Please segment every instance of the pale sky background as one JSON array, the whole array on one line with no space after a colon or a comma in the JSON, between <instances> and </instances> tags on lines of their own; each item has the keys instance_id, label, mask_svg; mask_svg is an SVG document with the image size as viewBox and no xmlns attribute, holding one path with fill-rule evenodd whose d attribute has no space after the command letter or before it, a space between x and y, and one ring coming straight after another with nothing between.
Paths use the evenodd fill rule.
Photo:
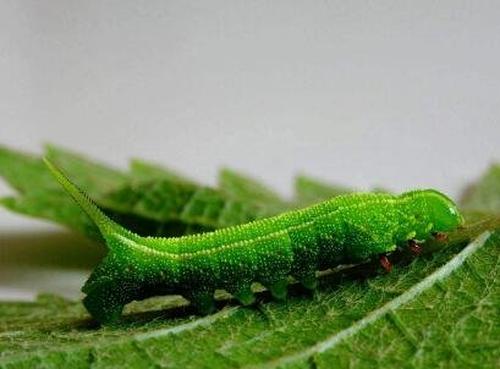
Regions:
<instances>
[{"instance_id":1,"label":"pale sky background","mask_svg":"<svg viewBox=\"0 0 500 369\"><path fill-rule=\"evenodd\" d=\"M377 184L398 191L414 187L436 187L456 197L467 181L477 178L491 162L500 160L500 2L494 1L65 1L0 1L0 143L39 153L43 142L60 144L123 168L130 157L150 159L178 169L206 183L214 183L218 167L229 166L255 175L289 196L293 175L300 171L327 180L365 189ZM0 234L57 229L49 224L15 215L0 209ZM0 183L0 195L11 193Z\"/></svg>"}]
</instances>

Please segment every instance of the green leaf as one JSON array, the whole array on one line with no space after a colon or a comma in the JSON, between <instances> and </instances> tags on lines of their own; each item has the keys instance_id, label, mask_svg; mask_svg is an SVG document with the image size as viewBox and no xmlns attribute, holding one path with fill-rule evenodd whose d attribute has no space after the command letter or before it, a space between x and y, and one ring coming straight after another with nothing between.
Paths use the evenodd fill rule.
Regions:
<instances>
[{"instance_id":1,"label":"green leaf","mask_svg":"<svg viewBox=\"0 0 500 369\"><path fill-rule=\"evenodd\" d=\"M500 164L493 164L480 179L477 183L473 184L465 193L461 201L462 208L471 211L481 213L493 213L500 214Z\"/></svg>"},{"instance_id":2,"label":"green leaf","mask_svg":"<svg viewBox=\"0 0 500 369\"><path fill-rule=\"evenodd\" d=\"M0 199L0 204L10 210L23 214L53 221L78 231L94 239L101 239L100 235L97 229L87 216L83 213L77 204L69 198L50 174L41 159L34 156L3 147L0 147L0 175L14 188L19 192L18 196L13 196ZM129 179L126 174L96 162L87 159L82 156L62 148L47 145L45 154L66 170L74 178L78 178L78 182L85 191L93 198L98 198L114 187L122 185ZM113 211L108 214L113 217Z\"/></svg>"},{"instance_id":3,"label":"green leaf","mask_svg":"<svg viewBox=\"0 0 500 369\"><path fill-rule=\"evenodd\" d=\"M38 157L8 148L4 146L0 146L0 175L14 189L21 193L30 192L39 189L53 189L58 190L58 184L47 170L45 165Z\"/></svg>"},{"instance_id":4,"label":"green leaf","mask_svg":"<svg viewBox=\"0 0 500 369\"><path fill-rule=\"evenodd\" d=\"M152 180L162 179L170 181L176 183L195 184L195 182L181 174L180 174L173 170L160 165L159 164L151 163L138 159L132 159L130 162L130 175L136 179L141 182Z\"/></svg>"},{"instance_id":5,"label":"green leaf","mask_svg":"<svg viewBox=\"0 0 500 369\"><path fill-rule=\"evenodd\" d=\"M495 367L500 353L498 335L500 234L482 231L500 228L500 219L474 224L450 236L450 244L437 252L421 256L409 263L404 254L390 274L373 273L370 264L339 271L321 278L320 287L315 296L310 296L295 285L287 302L270 302L266 293L260 294L261 303L256 307L233 306L224 294L220 296L220 305L228 305L214 315L195 317L184 299L174 296L152 299L128 305L128 314L118 327L96 328L81 304L46 295L33 303L0 303L0 368L112 367L129 368L167 367L172 368L272 368L276 367L317 368L371 367L380 365L385 368L415 367L419 368L440 367L454 368L471 367ZM463 248L464 241L480 233L474 242Z\"/></svg>"},{"instance_id":6,"label":"green leaf","mask_svg":"<svg viewBox=\"0 0 500 369\"><path fill-rule=\"evenodd\" d=\"M329 199L336 196L349 193L353 191L352 189L341 185L329 184L323 181L304 175L300 175L295 178L295 201L298 207L302 207Z\"/></svg>"},{"instance_id":7,"label":"green leaf","mask_svg":"<svg viewBox=\"0 0 500 369\"><path fill-rule=\"evenodd\" d=\"M103 194L120 186L125 184L130 180L128 174L93 160L88 159L82 155L73 152L53 145L46 145L46 156L59 166L64 169L68 175L78 181L80 187L92 197L98 197Z\"/></svg>"},{"instance_id":8,"label":"green leaf","mask_svg":"<svg viewBox=\"0 0 500 369\"><path fill-rule=\"evenodd\" d=\"M243 223L257 218L258 210L254 205L235 200L219 191L207 187L190 184L184 182L180 183L165 179L158 179L143 183L135 183L124 186L108 193L95 201L106 210L121 214L131 214L158 225L167 226L171 223L178 223L183 224L199 231L206 231ZM162 232L154 232L158 235Z\"/></svg>"},{"instance_id":9,"label":"green leaf","mask_svg":"<svg viewBox=\"0 0 500 369\"><path fill-rule=\"evenodd\" d=\"M47 219L64 225L95 238L100 238L99 233L91 221L71 199L67 196L47 170L45 164L37 157L4 147L0 147L0 174L6 182L19 192L18 196L0 198L0 205L10 210L27 215ZM94 186L88 186L83 186L93 195ZM60 159L60 151L56 157Z\"/></svg>"},{"instance_id":10,"label":"green leaf","mask_svg":"<svg viewBox=\"0 0 500 369\"><path fill-rule=\"evenodd\" d=\"M101 239L100 233L88 216L77 206L73 200L59 190L48 189L29 192L21 196L0 198L0 205L14 212L26 215L49 220L68 227L94 239Z\"/></svg>"},{"instance_id":11,"label":"green leaf","mask_svg":"<svg viewBox=\"0 0 500 369\"><path fill-rule=\"evenodd\" d=\"M275 202L263 203L262 198L270 199L271 194L264 196L265 190L252 181L245 185L243 177L238 177L234 172L226 171L235 181L223 180L224 190L218 190L199 185L168 169L152 164L137 160L132 161L129 174L88 159L81 155L55 146L46 146L46 155L65 171L112 218L134 231L144 235L175 236L206 231L250 221L263 216L280 212ZM64 192L53 179L40 158L0 146L0 174L13 187L18 190L20 195L1 199L0 204L13 211L23 214L50 220L69 227L93 238L101 239L95 227L80 209ZM251 196L260 191L262 199ZM236 188L244 190L235 195Z\"/></svg>"},{"instance_id":12,"label":"green leaf","mask_svg":"<svg viewBox=\"0 0 500 369\"><path fill-rule=\"evenodd\" d=\"M377 357L377 365L384 368L397 367L425 368L443 366L448 368L477 367L495 367L500 353L498 330L494 326L499 317L500 299L500 284L497 277L499 271L498 264L500 260L498 249L500 238L498 233L488 239L485 233L447 263L395 298L374 310L346 329L334 333L307 349L278 359L275 363L282 367L297 367L298 363L307 368L312 361L316 368L328 368L333 362L339 367L369 368L373 365L373 358Z\"/></svg>"},{"instance_id":13,"label":"green leaf","mask_svg":"<svg viewBox=\"0 0 500 369\"><path fill-rule=\"evenodd\" d=\"M219 176L219 188L215 189L200 185L168 168L136 159L131 161L129 172L120 171L71 151L47 144L45 154L68 174L109 216L130 229L142 235L173 236L208 231L274 215L292 208L302 207L349 191L346 187L334 186L300 175L296 181L296 199L291 202L286 201L278 194L257 180L230 169L221 170ZM100 239L97 230L75 203L65 194L50 175L40 158L0 146L0 175L20 193L16 196L0 199L0 205L19 213L50 220L69 227L93 238Z\"/></svg>"},{"instance_id":14,"label":"green leaf","mask_svg":"<svg viewBox=\"0 0 500 369\"><path fill-rule=\"evenodd\" d=\"M288 210L290 206L281 196L264 184L255 179L231 169L224 168L219 173L218 187L222 192L239 201L248 204L257 208L259 212L257 217L261 217L270 216Z\"/></svg>"}]
</instances>

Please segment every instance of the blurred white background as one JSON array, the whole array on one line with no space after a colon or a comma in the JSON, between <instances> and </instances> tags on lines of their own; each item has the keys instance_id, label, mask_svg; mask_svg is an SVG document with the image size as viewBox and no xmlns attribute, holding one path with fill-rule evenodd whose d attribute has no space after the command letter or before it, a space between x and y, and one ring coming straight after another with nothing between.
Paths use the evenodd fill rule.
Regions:
<instances>
[{"instance_id":1,"label":"blurred white background","mask_svg":"<svg viewBox=\"0 0 500 369\"><path fill-rule=\"evenodd\" d=\"M413 187L432 186L457 196L467 181L476 178L493 160L500 160L500 2L494 1L175 1L0 1L0 143L39 153L43 142L59 144L119 166L125 166L129 157L139 157L165 163L207 183L214 183L218 167L229 166L261 178L288 196L293 175L299 172L364 189L377 184L398 191ZM51 228L46 223L27 219L0 209L0 230ZM1 184L0 195L10 191Z\"/></svg>"}]
</instances>

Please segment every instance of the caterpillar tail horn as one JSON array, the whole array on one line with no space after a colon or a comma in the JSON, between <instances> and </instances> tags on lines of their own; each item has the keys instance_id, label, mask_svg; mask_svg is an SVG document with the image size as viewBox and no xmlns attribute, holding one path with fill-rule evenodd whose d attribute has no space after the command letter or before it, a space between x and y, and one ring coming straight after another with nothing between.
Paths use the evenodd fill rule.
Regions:
<instances>
[{"instance_id":1,"label":"caterpillar tail horn","mask_svg":"<svg viewBox=\"0 0 500 369\"><path fill-rule=\"evenodd\" d=\"M108 241L110 236L113 234L120 234L127 237L131 232L127 230L112 220L101 211L95 203L89 198L87 194L76 185L53 163L48 158L44 158L43 160L55 178L65 190L91 219L98 228L105 240ZM112 248L114 243L107 242L108 247Z\"/></svg>"},{"instance_id":2,"label":"caterpillar tail horn","mask_svg":"<svg viewBox=\"0 0 500 369\"><path fill-rule=\"evenodd\" d=\"M135 283L128 278L120 258L126 257L127 253L131 251L127 245L126 240L135 240L141 237L124 228L112 220L101 211L96 204L59 169L48 159L44 157L44 162L57 180L67 192L91 219L99 229L105 241L109 251L105 258L94 270L82 289L86 295L83 302L88 311L101 323L111 323L117 320L121 314L124 305L134 298Z\"/></svg>"}]
</instances>

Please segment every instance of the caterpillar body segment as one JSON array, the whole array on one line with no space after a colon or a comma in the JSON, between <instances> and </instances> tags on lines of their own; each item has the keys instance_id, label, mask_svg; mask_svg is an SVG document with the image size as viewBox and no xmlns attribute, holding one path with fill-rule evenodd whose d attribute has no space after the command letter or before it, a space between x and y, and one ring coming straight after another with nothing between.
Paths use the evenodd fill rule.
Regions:
<instances>
[{"instance_id":1,"label":"caterpillar body segment","mask_svg":"<svg viewBox=\"0 0 500 369\"><path fill-rule=\"evenodd\" d=\"M316 284L315 272L341 264L358 262L390 253L398 246L406 246L409 240L425 241L434 232L447 232L461 224L463 220L454 203L444 195L434 190L417 190L398 195L363 193L343 195L304 209L287 212L277 216L202 234L170 238L141 237L127 230L111 220L55 166L46 160L47 165L59 182L98 226L110 251L96 268L82 289L85 294L84 304L94 318L103 323L113 322L120 317L124 304L156 295L182 294L202 313L209 313L214 309L213 294L216 289L224 289L232 294L243 304L251 304L255 299L250 287L253 282L258 282L267 287L275 298L283 300L286 296L289 275L296 278L307 288L314 289Z\"/></svg>"}]
</instances>

